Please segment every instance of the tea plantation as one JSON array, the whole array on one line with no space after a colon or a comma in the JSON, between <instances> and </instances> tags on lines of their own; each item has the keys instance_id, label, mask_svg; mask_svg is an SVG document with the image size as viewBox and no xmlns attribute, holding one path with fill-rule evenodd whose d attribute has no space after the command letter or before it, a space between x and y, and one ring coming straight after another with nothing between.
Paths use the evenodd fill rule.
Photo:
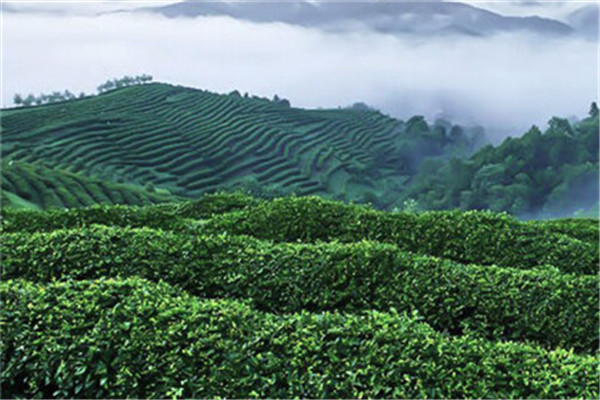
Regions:
<instances>
[{"instance_id":1,"label":"tea plantation","mask_svg":"<svg viewBox=\"0 0 600 400\"><path fill-rule=\"evenodd\" d=\"M599 398L599 336L598 221L573 219L523 223L505 214L482 211L458 212L392 213L315 197L284 197L266 201L238 193L216 193L192 201L152 204L166 199L137 196L137 205L106 205L62 210L2 209L2 269L0 322L2 329L2 397L161 398Z\"/></svg>"}]
</instances>

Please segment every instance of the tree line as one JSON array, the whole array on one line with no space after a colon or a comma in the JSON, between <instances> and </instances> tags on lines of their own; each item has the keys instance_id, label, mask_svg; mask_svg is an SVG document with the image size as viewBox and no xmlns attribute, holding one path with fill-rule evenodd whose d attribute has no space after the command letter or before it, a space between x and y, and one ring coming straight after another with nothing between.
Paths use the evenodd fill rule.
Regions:
<instances>
[{"instance_id":1,"label":"tree line","mask_svg":"<svg viewBox=\"0 0 600 400\"><path fill-rule=\"evenodd\" d=\"M16 93L13 97L13 103L17 106L21 106L26 107L30 106L54 103L83 98L87 96L83 91L78 96L68 90L62 91L64 92L56 91L48 94L44 93L37 95L37 96L31 93L26 96ZM104 93L116 89L124 87L145 84L150 82L154 79L151 75L143 74L141 75L132 77L130 76L125 76L119 79L112 79L108 80L97 87L97 94Z\"/></svg>"},{"instance_id":2,"label":"tree line","mask_svg":"<svg viewBox=\"0 0 600 400\"><path fill-rule=\"evenodd\" d=\"M128 86L138 85L148 83L152 81L152 76L145 74L133 77L125 76L120 79L116 79L108 80L102 84L97 87L98 93L104 93L116 89Z\"/></svg>"},{"instance_id":3,"label":"tree line","mask_svg":"<svg viewBox=\"0 0 600 400\"><path fill-rule=\"evenodd\" d=\"M588 118L573 123L564 118L552 117L545 132L534 126L520 138L508 138L498 146L487 145L469 158L459 158L428 160L422 164L408 192L408 197L416 200L422 209L489 209L493 211L505 211L521 217L544 217L567 216L590 209L598 204L599 113L597 104L592 102Z\"/></svg>"},{"instance_id":4,"label":"tree line","mask_svg":"<svg viewBox=\"0 0 600 400\"><path fill-rule=\"evenodd\" d=\"M72 93L68 89L63 92L55 91L49 94L43 93L37 96L30 94L25 97L18 93L14 95L13 100L14 104L18 106L29 106L53 103L71 100L85 97L85 93L81 92L78 97Z\"/></svg>"}]
</instances>

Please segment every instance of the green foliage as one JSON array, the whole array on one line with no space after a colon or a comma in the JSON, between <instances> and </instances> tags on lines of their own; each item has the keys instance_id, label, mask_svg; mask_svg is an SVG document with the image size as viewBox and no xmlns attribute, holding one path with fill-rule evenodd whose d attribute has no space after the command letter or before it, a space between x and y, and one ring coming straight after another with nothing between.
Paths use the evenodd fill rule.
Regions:
<instances>
[{"instance_id":1,"label":"green foliage","mask_svg":"<svg viewBox=\"0 0 600 400\"><path fill-rule=\"evenodd\" d=\"M2 209L2 271L0 319L3 334L1 383L3 397L156 398L174 397L373 398L598 398L598 220L567 220L521 223L507 215L488 212L459 212L389 213L317 198L293 197L264 201L239 193L215 193L193 201L132 207L118 206L44 211ZM36 179L6 183L24 192L42 193ZM59 192L64 200L73 192Z\"/></svg>"},{"instance_id":2,"label":"green foliage","mask_svg":"<svg viewBox=\"0 0 600 400\"><path fill-rule=\"evenodd\" d=\"M449 338L436 332L413 316L390 313L369 312L361 315L321 314L302 313L279 316L257 312L246 304L228 300L199 300L176 291L165 284L154 284L137 278L119 281L114 280L54 283L43 286L20 281L8 281L0 284L3 305L0 315L5 340L2 355L2 392L5 397L120 398L204 398L216 396L230 398L528 398L596 398L598 394L598 357L578 355L560 349L551 351L516 343L495 343L469 337Z\"/></svg>"},{"instance_id":3,"label":"green foliage","mask_svg":"<svg viewBox=\"0 0 600 400\"><path fill-rule=\"evenodd\" d=\"M2 232L25 232L48 231L67 228L83 228L92 224L101 224L109 226L134 227L149 227L159 229L177 231L187 231L197 224L195 220L209 218L217 214L242 209L250 205L258 204L258 200L241 193L217 193L206 195L197 200L178 203L168 203L142 207L120 206L96 206L78 209L60 210L53 209L42 212L31 210L20 210L9 208L4 208L0 211Z\"/></svg>"},{"instance_id":4,"label":"green foliage","mask_svg":"<svg viewBox=\"0 0 600 400\"><path fill-rule=\"evenodd\" d=\"M274 312L335 310L353 312L375 309L418 310L434 328L454 334L475 331L490 339L530 340L547 347L573 347L578 351L590 351L597 348L598 312L598 286L596 277L563 275L553 268L538 268L528 271L490 266L462 265L446 260L399 251L397 247L374 242L317 244L274 244L246 237L181 235L147 229L96 227L47 233L3 235L3 278L8 279L22 278L35 281L72 280L139 276L155 281L164 280L193 294L206 297L250 299L258 309Z\"/></svg>"},{"instance_id":5,"label":"green foliage","mask_svg":"<svg viewBox=\"0 0 600 400\"><path fill-rule=\"evenodd\" d=\"M265 185L260 183L254 177L250 177L230 185L223 187L223 192L241 192L255 198L270 200L280 197L288 196L292 195L292 190L284 188L278 185Z\"/></svg>"},{"instance_id":6,"label":"green foliage","mask_svg":"<svg viewBox=\"0 0 600 400\"><path fill-rule=\"evenodd\" d=\"M596 219L587 218L587 219L579 218L581 219L567 218L566 219L546 220L539 221L535 220L527 222L530 224L537 227L542 227L550 232L565 234L569 236L591 244L597 245L600 241L600 222Z\"/></svg>"},{"instance_id":7,"label":"green foliage","mask_svg":"<svg viewBox=\"0 0 600 400\"><path fill-rule=\"evenodd\" d=\"M131 77L129 76L124 76L123 78L117 79L108 80L102 84L97 87L98 93L103 93L112 90L124 87L143 84L151 82L153 78L150 75L144 74L143 75Z\"/></svg>"},{"instance_id":8,"label":"green foliage","mask_svg":"<svg viewBox=\"0 0 600 400\"><path fill-rule=\"evenodd\" d=\"M138 205L145 205L180 200L177 196L166 195L146 190L140 186L119 184L83 176L68 171L20 161L9 160L2 162L2 200L3 207L18 207L18 199L31 203L32 207L44 209L85 207L95 205L110 205L115 204Z\"/></svg>"},{"instance_id":9,"label":"green foliage","mask_svg":"<svg viewBox=\"0 0 600 400\"><path fill-rule=\"evenodd\" d=\"M112 80L99 87L103 94L56 105L16 108L2 114L2 156L29 163L45 163L50 169L70 170L85 176L95 176L104 182L116 182L141 186L149 183L182 197L195 198L202 194L232 188L247 189L256 196L268 198L283 194L316 194L348 201L372 201L378 208L393 208L406 181L423 159L451 154L460 155L470 154L472 141L466 128L464 136L457 141L437 125L431 130L425 121L405 123L375 111L358 111L349 109L311 110L290 107L287 100L278 98L274 101L211 93L205 91L154 83L144 84L148 79L127 78Z\"/></svg>"},{"instance_id":10,"label":"green foliage","mask_svg":"<svg viewBox=\"0 0 600 400\"><path fill-rule=\"evenodd\" d=\"M549 264L564 272L582 274L596 274L598 270L598 256L597 245L586 243L572 237L516 221L508 215L477 211L461 212L390 213L372 210L365 207L347 205L314 197L289 197L263 203L239 212L216 216L203 226L203 232L243 234L281 242L313 242L317 240L351 242L365 239L394 244L403 250L446 258L463 263L494 264L506 267L526 269Z\"/></svg>"},{"instance_id":11,"label":"green foliage","mask_svg":"<svg viewBox=\"0 0 600 400\"><path fill-rule=\"evenodd\" d=\"M414 198L426 209L489 209L495 211L505 211L522 217L543 217L570 216L597 203L599 194L598 159L599 148L598 141L599 119L595 103L591 108L589 117L573 125L568 120L555 117L550 120L548 129L543 133L535 126L519 139L508 138L497 147L487 146L476 153L469 159L454 159L436 167L420 170L411 182L411 186L406 195Z\"/></svg>"},{"instance_id":12,"label":"green foliage","mask_svg":"<svg viewBox=\"0 0 600 400\"><path fill-rule=\"evenodd\" d=\"M598 118L599 114L599 110L596 102L592 102L589 112L589 116L593 118Z\"/></svg>"},{"instance_id":13,"label":"green foliage","mask_svg":"<svg viewBox=\"0 0 600 400\"><path fill-rule=\"evenodd\" d=\"M75 95L68 90L66 90L63 92L55 91L51 93L47 94L43 93L37 96L30 94L27 97L23 98L23 96L17 93L13 97L13 103L17 106L22 106L29 107L34 105L38 105L55 103L78 99ZM82 93L79 98L86 96Z\"/></svg>"}]
</instances>

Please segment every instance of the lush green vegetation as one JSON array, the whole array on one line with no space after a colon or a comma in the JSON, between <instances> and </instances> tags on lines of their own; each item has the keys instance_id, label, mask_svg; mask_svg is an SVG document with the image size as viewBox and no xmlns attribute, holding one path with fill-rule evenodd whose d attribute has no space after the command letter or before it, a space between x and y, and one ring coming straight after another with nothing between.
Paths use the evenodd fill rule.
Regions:
<instances>
[{"instance_id":1,"label":"lush green vegetation","mask_svg":"<svg viewBox=\"0 0 600 400\"><path fill-rule=\"evenodd\" d=\"M543 218L579 216L598 218L599 175L598 108L593 103L588 117L579 122L553 117L546 132L533 127L521 137L507 139L497 147L489 145L475 152L485 141L482 128L467 129L441 120L429 125L421 115L403 121L393 119L363 104L344 109L308 110L291 107L290 102L275 95L272 100L235 92L226 95L150 82L150 75L110 80L99 86L100 95L76 99L69 94L57 103L39 100L40 106L2 110L2 156L19 162L42 163L52 170L63 170L109 182L134 185L191 198L219 190L241 190L266 199L292 194L303 195L314 194L347 202L370 203L381 209L406 209L407 201L417 210L485 209L508 212L523 218ZM7 190L7 199L17 196L13 204L24 204L28 201L41 208L48 207Z\"/></svg>"},{"instance_id":2,"label":"lush green vegetation","mask_svg":"<svg viewBox=\"0 0 600 400\"><path fill-rule=\"evenodd\" d=\"M124 87L149 83L153 80L152 76L145 74L133 77L129 76L125 76L119 79L115 78L107 81L97 87L98 93L103 93L112 90L118 89Z\"/></svg>"},{"instance_id":3,"label":"lush green vegetation","mask_svg":"<svg viewBox=\"0 0 600 400\"><path fill-rule=\"evenodd\" d=\"M419 116L403 122L368 109L307 110L290 107L288 102L276 96L273 100L244 96L236 92L226 95L162 84L149 84L118 87L116 82L107 93L71 101L2 111L2 157L30 163L42 162L50 168L66 170L86 176L94 176L105 181L165 189L174 194L190 197L220 189L239 188L264 197L286 194L317 194L347 201L370 202L381 208L400 206L399 194L424 158L469 154L482 140L481 130L466 130L443 121L430 126Z\"/></svg>"},{"instance_id":4,"label":"lush green vegetation","mask_svg":"<svg viewBox=\"0 0 600 400\"><path fill-rule=\"evenodd\" d=\"M125 227L145 227L194 234L220 234L247 235L278 242L299 242L331 241L352 242L367 240L392 244L405 251L447 258L458 262L485 265L497 264L506 267L526 269L551 265L564 272L582 274L596 274L598 266L598 224L591 220L561 220L541 222L520 222L506 214L477 211L468 212L444 211L421 213L391 213L357 205L348 205L315 197L291 197L276 199L269 202L261 201L240 193L229 194L217 193L194 201L137 208L127 207L93 207L85 209L38 211L5 209L1 211L3 232L31 232L84 227L94 224Z\"/></svg>"},{"instance_id":5,"label":"lush green vegetation","mask_svg":"<svg viewBox=\"0 0 600 400\"><path fill-rule=\"evenodd\" d=\"M73 100L77 98L84 98L85 94L83 92L77 97L67 89L63 92L55 91L49 94L43 93L37 96L30 94L25 97L18 93L13 96L13 101L16 106L20 106L29 107L35 105L39 105L60 102Z\"/></svg>"},{"instance_id":6,"label":"lush green vegetation","mask_svg":"<svg viewBox=\"0 0 600 400\"><path fill-rule=\"evenodd\" d=\"M13 97L13 103L17 106L30 107L30 106L63 102L75 100L76 98L82 99L86 97L86 94L82 92L77 96L76 96L68 90L61 91L55 91L49 94L43 93L37 96L31 93L26 96L16 93ZM143 75L131 77L132 76L125 76L119 79L114 79L108 80L97 87L98 93L103 93L112 90L124 87L143 84L151 82L153 78L150 75L144 74Z\"/></svg>"},{"instance_id":7,"label":"lush green vegetation","mask_svg":"<svg viewBox=\"0 0 600 400\"><path fill-rule=\"evenodd\" d=\"M47 168L43 165L10 160L3 160L1 173L2 183L2 193L0 200L5 207L42 209L83 207L102 204L110 205L112 204L143 205L177 200L177 198L164 191L157 191L151 188L134 185L113 183L104 181L97 178L87 177L64 170Z\"/></svg>"},{"instance_id":8,"label":"lush green vegetation","mask_svg":"<svg viewBox=\"0 0 600 400\"><path fill-rule=\"evenodd\" d=\"M545 220L534 220L527 222L533 226L542 227L551 232L564 234L592 244L598 243L600 241L599 232L599 226L598 219L584 218L577 219L573 218L565 218L567 219Z\"/></svg>"},{"instance_id":9,"label":"lush green vegetation","mask_svg":"<svg viewBox=\"0 0 600 400\"><path fill-rule=\"evenodd\" d=\"M476 151L484 136L480 129L467 130L440 120L431 125L418 116L400 122L359 103L348 109L304 110L275 95L272 100L234 93L223 95L150 82L148 76L109 81L99 87L100 95L75 99L69 93L40 100L41 106L2 110L2 149L0 325L3 329L1 385L3 397L154 398L178 397L361 398L599 398L599 339L598 108L592 107L590 117L574 124L554 117L546 133L534 128L524 136ZM520 216L587 215L593 217L522 222L505 212ZM374 207L346 203L370 202Z\"/></svg>"},{"instance_id":10,"label":"lush green vegetation","mask_svg":"<svg viewBox=\"0 0 600 400\"><path fill-rule=\"evenodd\" d=\"M5 305L0 312L5 328L3 394L10 396L72 397L93 398L119 397L160 398L168 396L201 398L218 396L236 398L250 397L287 398L298 396L312 398L382 397L473 398L487 397L520 398L526 397L591 398L596 397L598 361L594 356L576 355L564 350L548 351L518 343L496 343L470 337L450 338L435 331L414 317L394 311L388 313L370 312L359 315L304 312L279 316L258 312L246 304L228 300L203 300L183 294L164 284L155 284L137 279L53 283L43 286L20 281L10 281L0 284Z\"/></svg>"},{"instance_id":11,"label":"lush green vegetation","mask_svg":"<svg viewBox=\"0 0 600 400\"><path fill-rule=\"evenodd\" d=\"M597 235L597 221L579 220L520 222L507 215L482 212L391 213L315 198L294 197L263 201L240 194L218 193L193 201L132 207L112 206L46 211L2 209L2 272L0 322L3 331L2 390L4 397L253 397L556 398L595 398L599 395Z\"/></svg>"},{"instance_id":12,"label":"lush green vegetation","mask_svg":"<svg viewBox=\"0 0 600 400\"><path fill-rule=\"evenodd\" d=\"M243 234L281 242L303 241L307 242L339 240L347 243L363 239L391 243L406 251L442 257L464 263L475 263L483 265L496 264L506 267L519 268L529 268L550 264L564 272L596 274L598 270L598 236L585 241L554 231L548 227L519 222L508 215L477 211L463 212L455 211L412 213L391 213L373 210L363 206L346 206L336 202L313 197L289 197L263 203L237 212L215 217L202 226L202 232Z\"/></svg>"},{"instance_id":13,"label":"lush green vegetation","mask_svg":"<svg viewBox=\"0 0 600 400\"><path fill-rule=\"evenodd\" d=\"M487 146L468 159L455 158L448 161L427 161L415 177L409 194L425 209L488 209L496 211L508 211L515 215L527 217L538 217L567 216L596 209L593 215L597 218L599 170L599 124L598 109L593 103L589 117L573 125L566 119L554 118L550 120L548 129L543 133L535 126L521 138L508 138L498 147Z\"/></svg>"},{"instance_id":14,"label":"lush green vegetation","mask_svg":"<svg viewBox=\"0 0 600 400\"><path fill-rule=\"evenodd\" d=\"M258 309L272 312L315 311L336 310L350 312L372 309L386 310L392 307L402 310L419 310L426 322L439 330L457 334L476 330L491 339L531 340L547 347L572 347L578 350L593 350L597 348L598 294L596 276L564 276L551 267L533 269L525 273L521 270L489 266L463 265L433 257L404 252L394 246L371 242L347 244L273 244L246 237L228 236L196 236L172 234L154 230L91 227L36 234L6 234L2 240L5 247L3 273L5 279L25 278L29 280L47 282L59 279L95 279L103 277L141 276L155 281L164 280L199 296L250 299Z\"/></svg>"},{"instance_id":15,"label":"lush green vegetation","mask_svg":"<svg viewBox=\"0 0 600 400\"><path fill-rule=\"evenodd\" d=\"M43 212L27 209L18 209L9 207L0 209L0 223L3 232L46 232L66 228L82 228L94 224L101 224L109 226L134 227L148 227L165 230L176 231L187 231L191 219L205 219L219 214L242 209L259 203L259 200L241 193L217 193L203 196L199 200L174 203L158 204L151 206L138 207L122 206L96 206L69 210L53 209Z\"/></svg>"}]
</instances>

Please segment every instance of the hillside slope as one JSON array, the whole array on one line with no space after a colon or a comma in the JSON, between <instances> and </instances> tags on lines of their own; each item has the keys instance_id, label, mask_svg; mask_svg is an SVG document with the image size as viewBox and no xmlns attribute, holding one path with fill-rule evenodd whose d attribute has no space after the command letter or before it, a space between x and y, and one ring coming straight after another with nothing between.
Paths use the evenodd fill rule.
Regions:
<instances>
[{"instance_id":1,"label":"hillside slope","mask_svg":"<svg viewBox=\"0 0 600 400\"><path fill-rule=\"evenodd\" d=\"M174 201L179 198L166 193L155 193L138 186L112 183L76 174L63 170L46 168L42 165L10 161L2 163L2 189L0 203L4 206L39 209L84 207L99 204L112 205L116 204L133 205L144 205Z\"/></svg>"},{"instance_id":2,"label":"hillside slope","mask_svg":"<svg viewBox=\"0 0 600 400\"><path fill-rule=\"evenodd\" d=\"M199 90L160 84L149 84L118 89L101 95L54 104L2 111L2 156L26 162L42 162L52 168L66 169L107 181L144 185L149 183L181 196L194 197L204 192L239 186L299 194L321 194L348 201L371 201L382 207L392 206L400 189L423 157L443 155L451 148L460 152L468 152L472 143L465 132L448 124L435 126L431 131L422 119L414 118L404 123L374 111L359 109L309 110L290 107L286 101L271 101L237 94L221 95Z\"/></svg>"}]
</instances>

